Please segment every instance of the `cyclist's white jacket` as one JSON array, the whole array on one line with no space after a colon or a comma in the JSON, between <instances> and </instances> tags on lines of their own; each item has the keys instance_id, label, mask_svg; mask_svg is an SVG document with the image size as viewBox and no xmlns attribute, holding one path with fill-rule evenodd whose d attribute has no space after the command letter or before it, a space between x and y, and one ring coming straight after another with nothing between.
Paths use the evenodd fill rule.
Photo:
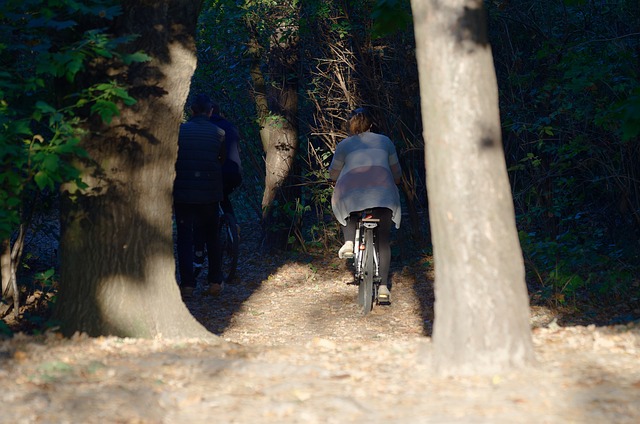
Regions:
<instances>
[{"instance_id":1,"label":"cyclist's white jacket","mask_svg":"<svg viewBox=\"0 0 640 424\"><path fill-rule=\"evenodd\" d=\"M400 227L401 215L401 207L399 193L397 186L401 179L401 171L396 150L391 140L386 136L371 132L365 132L345 138L338 144L329 170L330 178L336 182L332 198L332 209L336 218L342 225L346 225L346 219L351 212L359 211L367 208L384 207L392 210L392 219L398 229Z\"/></svg>"}]
</instances>

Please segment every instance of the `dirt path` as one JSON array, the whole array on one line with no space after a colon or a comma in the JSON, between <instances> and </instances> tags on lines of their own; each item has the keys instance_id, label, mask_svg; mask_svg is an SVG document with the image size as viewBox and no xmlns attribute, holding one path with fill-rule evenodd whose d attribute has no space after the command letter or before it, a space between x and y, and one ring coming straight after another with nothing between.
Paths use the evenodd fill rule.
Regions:
<instances>
[{"instance_id":1,"label":"dirt path","mask_svg":"<svg viewBox=\"0 0 640 424\"><path fill-rule=\"evenodd\" d=\"M430 369L432 305L428 268L418 263L393 272L392 306L376 308L367 318L362 316L355 305L356 287L346 284L351 275L344 262L336 258L303 256L296 260L264 257L250 241L244 241L239 281L228 287L220 298L198 297L188 303L190 310L211 331L220 335L220 344L204 344L196 340L175 341L77 337L73 339L22 337L0 343L0 422L35 423L511 423L640 423L640 325L612 327L558 327L547 310L535 309L532 318L538 367L501 376L447 379L434 376Z\"/></svg>"}]
</instances>

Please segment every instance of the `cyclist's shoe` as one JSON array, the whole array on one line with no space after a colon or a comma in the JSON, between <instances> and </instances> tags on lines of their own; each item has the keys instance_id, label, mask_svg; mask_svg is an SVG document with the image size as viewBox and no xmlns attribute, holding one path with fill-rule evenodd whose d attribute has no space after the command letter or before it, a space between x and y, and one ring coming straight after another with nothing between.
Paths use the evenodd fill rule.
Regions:
<instances>
[{"instance_id":1,"label":"cyclist's shoe","mask_svg":"<svg viewBox=\"0 0 640 424\"><path fill-rule=\"evenodd\" d=\"M191 286L187 286L181 285L180 288L181 295L183 299L190 299L193 297L193 293L195 289L195 287Z\"/></svg>"},{"instance_id":2,"label":"cyclist's shoe","mask_svg":"<svg viewBox=\"0 0 640 424\"><path fill-rule=\"evenodd\" d=\"M195 279L199 276L202 271L205 257L203 251L196 251L194 254L194 270L193 274Z\"/></svg>"},{"instance_id":3,"label":"cyclist's shoe","mask_svg":"<svg viewBox=\"0 0 640 424\"><path fill-rule=\"evenodd\" d=\"M224 289L224 282L219 282L221 283L211 283L207 292L209 295L214 296L219 296L222 292Z\"/></svg>"},{"instance_id":4,"label":"cyclist's shoe","mask_svg":"<svg viewBox=\"0 0 640 424\"><path fill-rule=\"evenodd\" d=\"M338 253L339 258L343 259L344 258L353 258L354 254L353 249L354 251L354 245L353 241L347 241L340 249Z\"/></svg>"},{"instance_id":5,"label":"cyclist's shoe","mask_svg":"<svg viewBox=\"0 0 640 424\"><path fill-rule=\"evenodd\" d=\"M390 304L390 292L387 286L385 285L380 285L378 289L378 303L383 304Z\"/></svg>"}]
</instances>

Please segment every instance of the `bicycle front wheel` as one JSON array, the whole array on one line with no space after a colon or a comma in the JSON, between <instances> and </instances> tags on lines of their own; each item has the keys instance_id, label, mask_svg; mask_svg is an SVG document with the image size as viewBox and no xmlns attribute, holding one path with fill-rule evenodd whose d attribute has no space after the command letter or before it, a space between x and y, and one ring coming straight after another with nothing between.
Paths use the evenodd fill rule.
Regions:
<instances>
[{"instance_id":1,"label":"bicycle front wheel","mask_svg":"<svg viewBox=\"0 0 640 424\"><path fill-rule=\"evenodd\" d=\"M219 231L221 255L221 262L223 277L225 282L230 282L235 276L238 261L239 249L238 229L235 217L229 214L224 214L220 216Z\"/></svg>"},{"instance_id":2,"label":"bicycle front wheel","mask_svg":"<svg viewBox=\"0 0 640 424\"><path fill-rule=\"evenodd\" d=\"M365 246L363 262L364 269L362 273L362 278L360 282L359 293L359 301L362 301L361 305L363 314L366 315L372 310L374 293L373 290L373 282L375 270L374 256L373 233L373 229L366 229L365 234Z\"/></svg>"}]
</instances>

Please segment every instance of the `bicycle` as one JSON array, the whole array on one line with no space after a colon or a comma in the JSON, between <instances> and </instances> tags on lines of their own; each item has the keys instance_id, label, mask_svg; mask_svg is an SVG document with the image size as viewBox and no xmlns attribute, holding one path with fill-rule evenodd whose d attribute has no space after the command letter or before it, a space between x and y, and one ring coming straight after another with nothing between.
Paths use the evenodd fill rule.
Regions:
<instances>
[{"instance_id":1,"label":"bicycle","mask_svg":"<svg viewBox=\"0 0 640 424\"><path fill-rule=\"evenodd\" d=\"M219 211L219 236L221 256L221 264L224 282L229 282L234 278L237 268L239 253L239 238L237 221L233 213L225 211L220 202Z\"/></svg>"},{"instance_id":2,"label":"bicycle","mask_svg":"<svg viewBox=\"0 0 640 424\"><path fill-rule=\"evenodd\" d=\"M371 209L363 210L356 226L356 233L354 243L354 284L358 285L358 293L357 302L362 308L363 315L367 315L373 308L373 304L382 304L378 298L378 290L381 282L381 278L379 272L379 254L376 242L377 238L378 218L374 218Z\"/></svg>"}]
</instances>

